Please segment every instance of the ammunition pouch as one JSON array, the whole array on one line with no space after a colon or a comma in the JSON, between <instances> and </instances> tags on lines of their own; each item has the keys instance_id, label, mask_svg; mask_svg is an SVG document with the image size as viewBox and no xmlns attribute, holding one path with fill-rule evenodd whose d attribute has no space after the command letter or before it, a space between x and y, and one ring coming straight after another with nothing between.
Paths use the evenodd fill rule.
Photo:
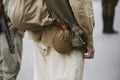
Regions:
<instances>
[{"instance_id":1,"label":"ammunition pouch","mask_svg":"<svg viewBox=\"0 0 120 80\"><path fill-rule=\"evenodd\" d=\"M87 45L87 36L83 30L81 30L73 32L71 42L74 48L85 48Z\"/></svg>"}]
</instances>

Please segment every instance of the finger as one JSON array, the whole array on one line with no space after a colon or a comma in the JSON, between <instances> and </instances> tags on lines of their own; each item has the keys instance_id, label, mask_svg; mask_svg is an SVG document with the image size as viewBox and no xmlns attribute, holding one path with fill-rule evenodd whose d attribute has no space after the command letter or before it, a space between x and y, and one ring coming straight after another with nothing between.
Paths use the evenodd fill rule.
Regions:
<instances>
[{"instance_id":1,"label":"finger","mask_svg":"<svg viewBox=\"0 0 120 80\"><path fill-rule=\"evenodd\" d=\"M94 53L86 53L85 55L84 53L84 58L89 59L90 59L94 58Z\"/></svg>"},{"instance_id":2,"label":"finger","mask_svg":"<svg viewBox=\"0 0 120 80\"><path fill-rule=\"evenodd\" d=\"M95 57L91 56L84 56L85 59L93 59Z\"/></svg>"},{"instance_id":3,"label":"finger","mask_svg":"<svg viewBox=\"0 0 120 80\"><path fill-rule=\"evenodd\" d=\"M94 58L94 51L93 49L90 53L89 51L89 54L90 58Z\"/></svg>"}]
</instances>

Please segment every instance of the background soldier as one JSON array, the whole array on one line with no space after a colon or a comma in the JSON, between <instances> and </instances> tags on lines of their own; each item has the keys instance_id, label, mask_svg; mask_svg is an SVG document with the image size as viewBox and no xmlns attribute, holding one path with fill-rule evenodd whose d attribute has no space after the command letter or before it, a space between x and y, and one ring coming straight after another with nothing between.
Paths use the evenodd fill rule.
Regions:
<instances>
[{"instance_id":1,"label":"background soldier","mask_svg":"<svg viewBox=\"0 0 120 80\"><path fill-rule=\"evenodd\" d=\"M103 33L113 34L118 33L118 32L113 29L114 17L115 12L115 8L117 4L118 0L102 0L102 9L103 23Z\"/></svg>"},{"instance_id":2,"label":"background soldier","mask_svg":"<svg viewBox=\"0 0 120 80\"><path fill-rule=\"evenodd\" d=\"M20 69L21 62L22 48L22 40L24 32L19 30L14 27L13 26L8 18L7 21L10 31L12 40L13 40L15 48L15 53L13 54L11 54L9 49L7 40L4 32L1 31L3 30L0 30L0 80L16 80L16 78ZM5 7L6 12L7 10L7 5L8 1L7 3L8 0L3 0L4 3L5 1L5 4L3 9L3 6L2 1L2 0L0 0L0 16L4 14L3 13ZM1 25L0 27L1 29Z\"/></svg>"}]
</instances>

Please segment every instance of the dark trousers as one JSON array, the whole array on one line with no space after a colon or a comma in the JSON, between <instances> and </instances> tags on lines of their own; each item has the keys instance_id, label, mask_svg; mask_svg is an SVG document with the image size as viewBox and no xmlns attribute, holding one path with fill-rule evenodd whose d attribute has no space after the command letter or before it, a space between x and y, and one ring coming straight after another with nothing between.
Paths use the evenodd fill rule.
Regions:
<instances>
[{"instance_id":1,"label":"dark trousers","mask_svg":"<svg viewBox=\"0 0 120 80\"><path fill-rule=\"evenodd\" d=\"M118 0L102 0L102 10L103 24L103 32L113 32L114 31L113 27L114 19L115 12L115 8L117 4Z\"/></svg>"}]
</instances>

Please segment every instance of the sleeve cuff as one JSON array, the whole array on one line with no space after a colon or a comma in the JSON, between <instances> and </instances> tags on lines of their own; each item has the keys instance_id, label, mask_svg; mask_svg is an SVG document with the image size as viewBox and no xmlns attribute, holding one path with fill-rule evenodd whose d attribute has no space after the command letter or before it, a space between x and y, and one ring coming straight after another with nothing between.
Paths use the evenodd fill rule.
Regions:
<instances>
[{"instance_id":1,"label":"sleeve cuff","mask_svg":"<svg viewBox=\"0 0 120 80\"><path fill-rule=\"evenodd\" d=\"M89 34L87 42L89 47L90 44L91 45L93 45L93 37L94 36L90 35Z\"/></svg>"}]
</instances>

